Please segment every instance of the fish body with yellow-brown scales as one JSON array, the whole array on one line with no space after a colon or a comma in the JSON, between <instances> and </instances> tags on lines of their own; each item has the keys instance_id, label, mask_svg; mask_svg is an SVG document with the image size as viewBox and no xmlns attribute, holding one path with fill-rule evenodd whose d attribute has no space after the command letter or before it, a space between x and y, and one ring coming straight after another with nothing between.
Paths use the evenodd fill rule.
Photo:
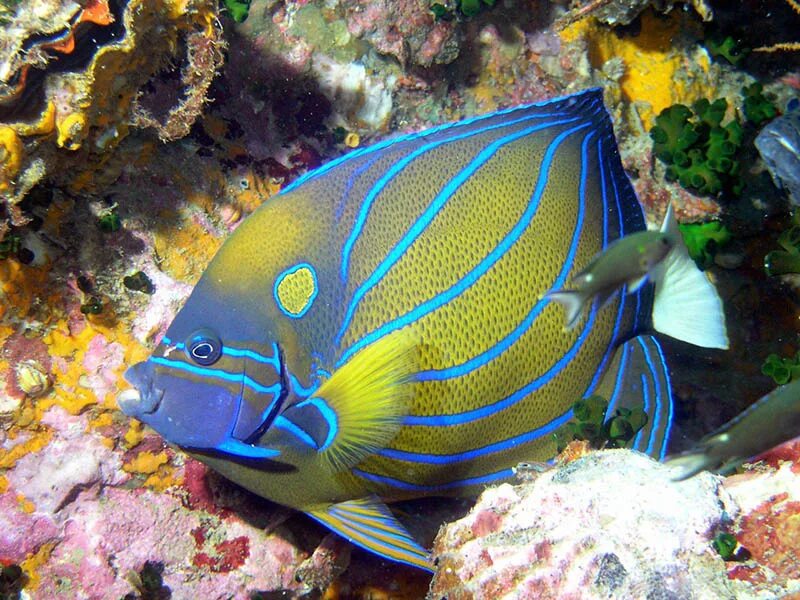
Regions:
<instances>
[{"instance_id":1,"label":"fish body with yellow-brown scales","mask_svg":"<svg viewBox=\"0 0 800 600\"><path fill-rule=\"evenodd\" d=\"M617 238L645 229L643 214L621 164L600 89L542 103L517 107L389 140L354 151L300 178L250 216L221 247L151 357L125 373L136 389L121 394L120 407L230 479L261 496L305 512L353 542L390 559L429 569L428 554L403 528L383 502L433 495L469 494L510 477L517 462L549 459L556 453L553 433L571 419L571 404L587 394L600 393L612 406L643 405L650 421L634 438L634 447L659 457L664 454L672 412L668 373L652 328L701 345L723 347L727 344L718 296L678 243L654 283L628 295L622 291L585 311L574 328L565 331L563 310L546 295L559 290Z\"/></svg>"}]
</instances>

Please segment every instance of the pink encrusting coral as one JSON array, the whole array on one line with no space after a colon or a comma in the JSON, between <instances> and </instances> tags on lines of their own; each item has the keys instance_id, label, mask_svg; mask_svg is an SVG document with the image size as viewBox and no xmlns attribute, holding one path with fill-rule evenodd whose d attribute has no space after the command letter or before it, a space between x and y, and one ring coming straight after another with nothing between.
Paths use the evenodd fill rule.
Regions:
<instances>
[{"instance_id":1,"label":"pink encrusting coral","mask_svg":"<svg viewBox=\"0 0 800 600\"><path fill-rule=\"evenodd\" d=\"M306 556L282 535L266 533L256 525L247 522L235 512L188 508L180 491L159 493L131 486L133 476L122 469L121 455L105 446L99 433L87 432L88 422L84 416L71 416L56 406L49 411L43 421L55 430L54 440L40 450L23 456L7 475L7 487L0 496L0 561L40 565L30 572L37 582L36 597L53 598L68 592L71 597L98 599L123 596L132 590L125 573L139 571L147 560L166 565L163 582L184 597L209 598L231 598L243 590L275 590L296 588L293 572Z\"/></svg>"},{"instance_id":2,"label":"pink encrusting coral","mask_svg":"<svg viewBox=\"0 0 800 600\"><path fill-rule=\"evenodd\" d=\"M519 485L506 484L487 490L467 517L444 527L435 541L434 554L438 568L431 587L432 596L465 599L490 597L501 598L579 599L659 597L690 598L761 598L769 590L784 593L800 591L795 571L785 571L769 580L770 586L754 586L728 574L729 567L711 545L716 533L751 527L747 524L764 512L763 507L750 514L734 500L745 492L723 484L723 479L706 473L682 482L672 481L673 471L640 454L624 450L600 451L542 473L523 471ZM774 485L769 481L773 475L754 475L744 487L758 495ZM784 521L798 518L798 508L786 505ZM754 557L764 561L764 552L753 552ZM800 486L800 479L793 475L791 485ZM790 483L783 479L778 489Z\"/></svg>"}]
</instances>

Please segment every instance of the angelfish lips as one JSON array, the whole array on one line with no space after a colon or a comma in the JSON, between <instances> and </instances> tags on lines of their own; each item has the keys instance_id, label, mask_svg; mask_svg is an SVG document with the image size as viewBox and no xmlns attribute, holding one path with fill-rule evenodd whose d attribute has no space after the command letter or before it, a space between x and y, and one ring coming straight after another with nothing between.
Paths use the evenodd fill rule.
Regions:
<instances>
[{"instance_id":1,"label":"angelfish lips","mask_svg":"<svg viewBox=\"0 0 800 600\"><path fill-rule=\"evenodd\" d=\"M117 401L120 408L126 415L136 418L140 418L144 415L152 414L157 410L164 396L164 391L154 387L152 379L147 373L152 370L146 361L132 366L125 372L124 377L134 388L122 391L117 397Z\"/></svg>"}]
</instances>

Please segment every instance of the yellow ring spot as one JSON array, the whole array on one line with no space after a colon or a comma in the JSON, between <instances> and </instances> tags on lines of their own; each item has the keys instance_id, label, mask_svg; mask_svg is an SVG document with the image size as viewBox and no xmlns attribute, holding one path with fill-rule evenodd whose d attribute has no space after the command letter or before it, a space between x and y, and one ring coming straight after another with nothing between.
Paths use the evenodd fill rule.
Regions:
<instances>
[{"instance_id":1,"label":"yellow ring spot","mask_svg":"<svg viewBox=\"0 0 800 600\"><path fill-rule=\"evenodd\" d=\"M289 269L280 275L275 285L275 299L280 309L288 316L295 318L301 317L310 307L318 292L315 272L310 265L302 264Z\"/></svg>"}]
</instances>

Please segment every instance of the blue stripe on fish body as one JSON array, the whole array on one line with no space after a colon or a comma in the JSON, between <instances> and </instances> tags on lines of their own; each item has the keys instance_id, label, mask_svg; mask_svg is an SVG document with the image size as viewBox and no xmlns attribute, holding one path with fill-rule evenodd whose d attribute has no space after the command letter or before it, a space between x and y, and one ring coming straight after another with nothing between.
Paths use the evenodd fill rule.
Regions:
<instances>
[{"instance_id":1,"label":"blue stripe on fish body","mask_svg":"<svg viewBox=\"0 0 800 600\"><path fill-rule=\"evenodd\" d=\"M540 119L556 117L560 115L545 114L543 115L533 115L489 126L484 129L464 132L449 139L438 140L417 148L392 166L378 181L370 190L362 203L355 223L343 247L342 254L341 279L346 282L352 249L363 229L371 208L378 195L385 189L388 183L408 166L412 162L418 159L423 155L444 144L448 144L454 141L471 137L508 126ZM514 139L504 139L494 142L488 147L482 151L469 167L466 173L462 171L456 179L450 181L433 202L430 212L436 212L435 205L444 203L457 187L478 168L486 159L481 160L484 154L490 157L498 147ZM578 121L577 116L570 119L551 121L541 125L531 127L510 137L513 138L528 134L558 124L568 123ZM349 320L346 316L345 327ZM357 291L355 297L360 296Z\"/></svg>"},{"instance_id":2,"label":"blue stripe on fish body","mask_svg":"<svg viewBox=\"0 0 800 600\"><path fill-rule=\"evenodd\" d=\"M533 197L521 219L514 227L486 257L459 281L445 292L440 294L391 322L383 325L375 331L361 338L343 353L340 362L344 362L357 351L382 336L411 323L451 301L474 283L505 254L526 228L535 215L542 194L547 184L547 170L560 143L570 135L587 127L589 124L582 124L559 134L548 148L543 160L542 167ZM358 290L346 313L343 328L350 322L359 294ZM341 339L343 332L341 330L337 339Z\"/></svg>"},{"instance_id":3,"label":"blue stripe on fish body","mask_svg":"<svg viewBox=\"0 0 800 600\"><path fill-rule=\"evenodd\" d=\"M216 450L242 448L242 457L251 458L250 441L275 460L263 466L203 454L202 460L261 496L305 511L346 537L387 557L421 566L427 555L372 505L360 507L349 502L374 495L390 501L437 493L473 493L478 487L508 478L517 462L552 459L555 447L552 433L572 417L571 405L591 390L608 394L613 405L626 406L643 372L655 418L639 440L655 452L664 447L669 422L667 381L657 345L628 341L639 318L646 324L652 295L637 293L635 302L618 293L604 309L593 305L579 327L565 333L562 310L541 300L548 291L565 286L596 254L619 237L645 228L642 213L622 167L599 90L499 112L403 136L352 152L295 181L246 220L220 249L152 360L157 377L184 382L166 390L158 409L141 417L172 436L175 444L199 434L171 424L185 417L170 406L191 410L183 398L212 397L201 406L227 406L221 417L193 415L192 427L204 429ZM198 327L214 331L222 341L220 361L205 367L168 355ZM379 410L383 411L364 431L352 429L361 417ZM384 379L396 387L381 396Z\"/></svg>"},{"instance_id":4,"label":"blue stripe on fish body","mask_svg":"<svg viewBox=\"0 0 800 600\"><path fill-rule=\"evenodd\" d=\"M553 433L574 417L571 409L566 413L542 426L530 431L499 442L476 448L467 451L449 454L438 454L411 452L389 448L384 449L377 452L380 456L408 462L416 462L441 465L457 463L476 459L498 452L502 452Z\"/></svg>"},{"instance_id":5,"label":"blue stripe on fish body","mask_svg":"<svg viewBox=\"0 0 800 600\"><path fill-rule=\"evenodd\" d=\"M500 148L521 138L554 126L577 122L577 118L548 122L540 125L532 126L494 141L480 152L470 163L445 185L422 214L367 279L355 291L346 312L337 340L339 342L351 321L356 307L364 296L388 271L428 226L446 203L452 198L453 194L489 160L493 157ZM362 210L355 227L343 251L343 269L348 265L352 246L350 242L356 240L361 231L367 213ZM589 126L585 123L559 135L565 137L578 130ZM443 144L445 140L427 145L423 150ZM554 143L556 148L563 138L558 137ZM374 198L368 197L364 204L370 203ZM418 158L412 153L407 159ZM393 178L400 169L390 174ZM507 124L503 124L491 128L496 129ZM516 122L523 122L529 119L520 119ZM476 134L463 134L464 137ZM344 271L342 277L346 279Z\"/></svg>"}]
</instances>

